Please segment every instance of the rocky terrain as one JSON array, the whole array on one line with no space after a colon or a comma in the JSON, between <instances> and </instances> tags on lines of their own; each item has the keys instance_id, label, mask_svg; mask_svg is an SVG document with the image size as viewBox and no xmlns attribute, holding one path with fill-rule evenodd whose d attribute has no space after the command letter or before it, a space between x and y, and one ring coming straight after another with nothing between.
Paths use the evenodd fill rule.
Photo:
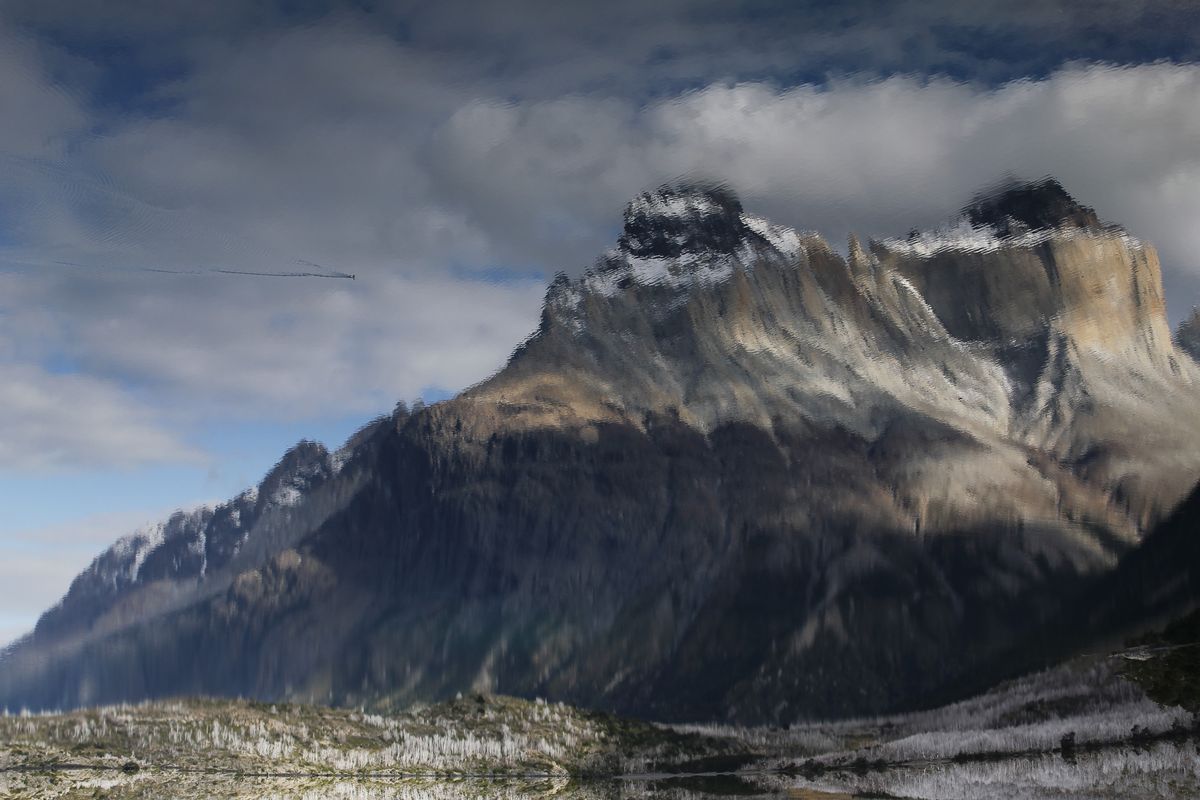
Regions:
<instances>
[{"instance_id":1,"label":"rocky terrain","mask_svg":"<svg viewBox=\"0 0 1200 800\"><path fill-rule=\"evenodd\" d=\"M114 545L75 581L66 597L0 659L0 707L63 708L185 694L245 696L388 709L476 690L550 699L656 719L762 722L893 711L953 699L1000 677L1106 579L1110 580L1200 479L1200 375L1187 327L1170 336L1155 250L1047 182L1012 187L972 202L957 225L896 240L849 243L846 258L820 238L752 216L725 188L665 187L631 201L618 245L578 279L560 274L549 287L540 326L496 376L450 400L372 422L334 454L310 442L294 447L258 487L217 508L184 514ZM1186 583L1164 613L1184 613L1198 596ZM1120 585L1134 595L1150 589L1131 578Z\"/></svg>"},{"instance_id":2,"label":"rocky terrain","mask_svg":"<svg viewBox=\"0 0 1200 800\"><path fill-rule=\"evenodd\" d=\"M192 700L90 709L67 714L6 716L0 724L4 732L3 769L86 768L134 771L155 766L177 770L307 775L312 773L399 776L606 776L678 769L713 762L741 763L749 748L735 740L688 733L541 701L474 695L393 715L310 706L224 701Z\"/></svg>"}]
</instances>

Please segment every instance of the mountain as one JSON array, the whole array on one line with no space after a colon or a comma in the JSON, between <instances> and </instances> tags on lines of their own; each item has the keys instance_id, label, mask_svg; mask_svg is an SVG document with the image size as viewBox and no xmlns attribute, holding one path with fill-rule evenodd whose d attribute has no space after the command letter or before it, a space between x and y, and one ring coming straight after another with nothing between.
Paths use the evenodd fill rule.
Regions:
<instances>
[{"instance_id":1,"label":"mountain","mask_svg":"<svg viewBox=\"0 0 1200 800\"><path fill-rule=\"evenodd\" d=\"M1103 227L1094 209L1083 205L1073 198L1056 179L1048 177L1036 182L1026 183L1016 182L1003 185L982 194L963 210L962 217L974 228L988 228L1006 237L1030 230L1097 229Z\"/></svg>"},{"instance_id":2,"label":"mountain","mask_svg":"<svg viewBox=\"0 0 1200 800\"><path fill-rule=\"evenodd\" d=\"M164 522L139 530L115 543L74 580L65 599L42 615L34 631L35 639L61 640L75 635L117 630L141 615L147 606L157 611L191 601L196 587L204 584L209 575L256 565L264 552L278 550L313 526L305 517L314 513L320 518L320 489L337 473L340 459L330 455L321 444L304 441L291 448L257 486L212 509L204 507L188 512L177 512Z\"/></svg>"},{"instance_id":3,"label":"mountain","mask_svg":"<svg viewBox=\"0 0 1200 800\"><path fill-rule=\"evenodd\" d=\"M1054 180L1017 188L967 208L965 219L991 219L994 224L979 229L966 221L955 229L877 244L874 251L885 267L907 276L955 338L982 344L1005 369L1012 386L1009 437L1073 468L1073 472L1123 506L1143 529L1167 512L1189 490L1196 477L1191 457L1182 451L1175 437L1194 431L1194 392L1175 389L1195 382L1195 362L1174 349L1168 324L1156 251L1118 227L1099 225L1092 210L1077 204ZM997 209L1021 214L999 222ZM1160 480L1171 483L1166 492L1156 488Z\"/></svg>"},{"instance_id":4,"label":"mountain","mask_svg":"<svg viewBox=\"0 0 1200 800\"><path fill-rule=\"evenodd\" d=\"M1200 308L1193 308L1191 315L1177 330L1175 339L1178 347L1196 359L1200 359Z\"/></svg>"},{"instance_id":5,"label":"mountain","mask_svg":"<svg viewBox=\"0 0 1200 800\"><path fill-rule=\"evenodd\" d=\"M1009 186L972 202L950 228L862 244L852 237L845 258L822 239L751 215L726 187L666 186L631 200L617 245L578 279L559 274L548 289L539 327L495 376L447 401L372 422L335 454L302 442L257 488L220 507L183 515L116 544L77 579L64 599L0 660L0 706L58 707L185 694L217 694L390 706L472 690L551 698L650 718L769 721L891 711L944 699L947 688L993 674L1009 652L1104 577L1185 497L1200 475L1200 366L1173 342L1166 321L1158 260L1153 248L1079 204L1055 181Z\"/></svg>"},{"instance_id":6,"label":"mountain","mask_svg":"<svg viewBox=\"0 0 1200 800\"><path fill-rule=\"evenodd\" d=\"M1099 579L1083 603L1076 628L1089 634L1093 640L1112 639L1145 632L1149 627L1160 627L1191 614L1195 625L1195 613L1200 603L1200 486L1144 540L1141 546L1125 556L1115 570Z\"/></svg>"}]
</instances>

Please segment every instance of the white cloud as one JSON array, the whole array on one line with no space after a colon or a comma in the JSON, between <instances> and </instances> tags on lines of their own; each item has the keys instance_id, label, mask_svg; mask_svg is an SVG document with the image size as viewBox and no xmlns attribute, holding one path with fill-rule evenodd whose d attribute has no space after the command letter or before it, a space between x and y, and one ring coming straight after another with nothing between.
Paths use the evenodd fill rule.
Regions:
<instances>
[{"instance_id":1,"label":"white cloud","mask_svg":"<svg viewBox=\"0 0 1200 800\"><path fill-rule=\"evenodd\" d=\"M536 325L543 287L535 280L495 283L457 279L448 274L453 265L492 267L489 244L451 208L431 202L421 155L431 122L455 108L454 93L439 89L437 70L378 35L354 28L292 31L252 49L212 49L204 66L162 91L173 114L111 117L94 111L105 133L77 140L69 157L3 158L20 144L0 137L0 265L0 355L7 363L8 390L0 390L0 410L12 422L1 451L12 463L29 469L100 463L172 459L194 456L163 428L185 435L203 422L376 413L431 386L459 389L490 374ZM299 258L358 275L357 282L146 273L140 268L297 271ZM39 129L69 136L78 123L47 116ZM79 374L55 375L43 368L52 359L66 360ZM36 62L24 73L52 91ZM65 397L90 397L82 416Z\"/></svg>"},{"instance_id":2,"label":"white cloud","mask_svg":"<svg viewBox=\"0 0 1200 800\"><path fill-rule=\"evenodd\" d=\"M414 398L428 385L458 389L488 376L536 325L544 287L537 280L500 283L378 273L351 281L156 275L141 273L99 277L72 273L53 280L8 280L22 290L0 298L0 310L11 323L0 329L0 351L19 352L42 362L61 353L79 374L55 375L28 363L6 366L6 385L0 389L0 454L29 466L105 459L132 461L183 456L186 452L160 426L184 432L199 419L265 419L285 421L325 415L370 414L390 407L397 398ZM146 402L131 402L131 391ZM37 335L34 344L19 340Z\"/></svg>"},{"instance_id":3,"label":"white cloud","mask_svg":"<svg viewBox=\"0 0 1200 800\"><path fill-rule=\"evenodd\" d=\"M778 220L824 233L838 245L849 231L886 236L946 221L977 191L1001 178L1055 175L1084 202L1158 246L1171 281L1184 286L1200 277L1200 230L1194 223L1200 208L1200 154L1200 67L1157 64L1130 68L1073 66L1044 79L988 88L946 79L893 78L781 89L762 84L715 85L637 109L630 103L575 98L501 109L474 107L459 113L470 121L486 114L489 125L447 123L439 161L452 165L452 200L494 238L537 239L537 214L570 209L594 231L612 222L623 198L649 184L689 174L727 182L751 205ZM1177 314L1190 299L1175 303Z\"/></svg>"},{"instance_id":4,"label":"white cloud","mask_svg":"<svg viewBox=\"0 0 1200 800\"><path fill-rule=\"evenodd\" d=\"M0 382L0 463L5 471L15 473L64 467L129 466L146 463L196 460L200 455L163 428L151 413L132 400L130 396L104 380L85 375L53 374L25 364L0 364L5 379Z\"/></svg>"}]
</instances>

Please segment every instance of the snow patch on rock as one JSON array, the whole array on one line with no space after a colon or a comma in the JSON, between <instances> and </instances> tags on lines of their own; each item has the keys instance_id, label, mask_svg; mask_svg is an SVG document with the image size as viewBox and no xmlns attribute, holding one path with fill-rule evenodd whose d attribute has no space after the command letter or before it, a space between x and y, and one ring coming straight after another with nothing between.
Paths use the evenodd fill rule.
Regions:
<instances>
[{"instance_id":1,"label":"snow patch on rock","mask_svg":"<svg viewBox=\"0 0 1200 800\"><path fill-rule=\"evenodd\" d=\"M947 252L982 253L993 252L1003 249L1032 248L1052 240L1064 240L1086 237L1111 236L1113 231L1106 229L1097 230L1070 227L1041 229L1034 229L1007 236L1000 235L992 226L974 226L964 219L953 226L926 231L904 238L886 238L876 242L893 253L926 258ZM1122 231L1120 238L1129 248L1138 249L1143 247L1142 241Z\"/></svg>"}]
</instances>

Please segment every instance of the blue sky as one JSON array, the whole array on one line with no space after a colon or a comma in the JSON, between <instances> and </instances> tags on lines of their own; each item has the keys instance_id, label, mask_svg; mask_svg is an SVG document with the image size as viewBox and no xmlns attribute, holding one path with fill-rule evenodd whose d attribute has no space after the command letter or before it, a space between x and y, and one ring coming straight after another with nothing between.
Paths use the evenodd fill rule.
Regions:
<instances>
[{"instance_id":1,"label":"blue sky","mask_svg":"<svg viewBox=\"0 0 1200 800\"><path fill-rule=\"evenodd\" d=\"M257 480L287 447L303 437L336 444L399 399L435 401L488 376L536 325L545 283L558 270L578 274L612 243L625 199L661 182L688 176L727 182L756 213L823 234L840 247L849 232L883 237L946 221L980 188L1002 178L1056 175L1080 199L1159 247L1174 321L1200 300L1200 68L1200 10L1187 2L1000 2L632 2L581 3L243 2L9 0L0 17L0 408L0 641L25 631L98 551L118 536L177 507L224 499ZM213 271L306 272L312 265L357 275L356 281L239 276Z\"/></svg>"}]
</instances>

